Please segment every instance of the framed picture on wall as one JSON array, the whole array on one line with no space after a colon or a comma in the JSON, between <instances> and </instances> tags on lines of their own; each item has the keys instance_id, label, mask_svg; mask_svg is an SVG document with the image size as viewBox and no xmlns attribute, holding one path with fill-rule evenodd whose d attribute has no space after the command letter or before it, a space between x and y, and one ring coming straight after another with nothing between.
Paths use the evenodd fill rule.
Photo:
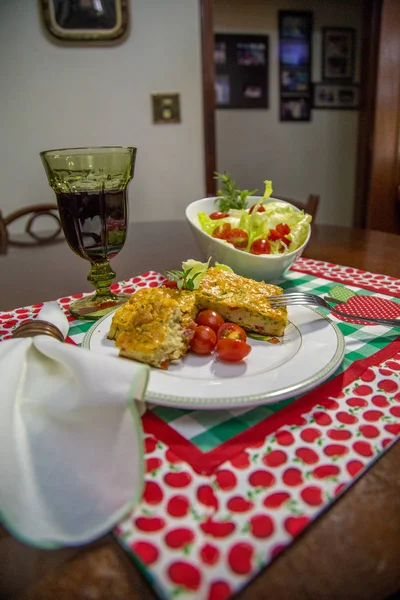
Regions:
<instances>
[{"instance_id":1,"label":"framed picture on wall","mask_svg":"<svg viewBox=\"0 0 400 600\"><path fill-rule=\"evenodd\" d=\"M113 44L121 42L128 30L129 20L128 5L130 0L39 0L41 14L44 25L49 34L55 38L66 43L103 44Z\"/></svg>"},{"instance_id":2,"label":"framed picture on wall","mask_svg":"<svg viewBox=\"0 0 400 600\"><path fill-rule=\"evenodd\" d=\"M310 64L310 46L306 41L302 40L282 39L280 43L280 61L282 65L289 66L302 66Z\"/></svg>"},{"instance_id":3,"label":"framed picture on wall","mask_svg":"<svg viewBox=\"0 0 400 600\"><path fill-rule=\"evenodd\" d=\"M284 93L299 93L308 92L309 88L310 82L309 72L307 68L299 67L283 66L281 70L281 91Z\"/></svg>"},{"instance_id":4,"label":"framed picture on wall","mask_svg":"<svg viewBox=\"0 0 400 600\"><path fill-rule=\"evenodd\" d=\"M300 39L308 41L311 36L312 22L311 13L307 12L285 11L280 11L280 33L282 38L289 39Z\"/></svg>"},{"instance_id":5,"label":"framed picture on wall","mask_svg":"<svg viewBox=\"0 0 400 600\"><path fill-rule=\"evenodd\" d=\"M268 73L269 51L269 36L246 34L216 34L214 43L215 87L215 99L217 108L245 109L250 108L268 108Z\"/></svg>"},{"instance_id":6,"label":"framed picture on wall","mask_svg":"<svg viewBox=\"0 0 400 600\"><path fill-rule=\"evenodd\" d=\"M360 94L359 84L351 84L327 82L321 82L313 84L313 107L317 109L329 109L354 110L359 108Z\"/></svg>"},{"instance_id":7,"label":"framed picture on wall","mask_svg":"<svg viewBox=\"0 0 400 600\"><path fill-rule=\"evenodd\" d=\"M354 77L355 39L355 30L352 28L339 28L323 28L322 33L322 79L327 80L343 80L352 81Z\"/></svg>"},{"instance_id":8,"label":"framed picture on wall","mask_svg":"<svg viewBox=\"0 0 400 600\"><path fill-rule=\"evenodd\" d=\"M311 117L311 94L312 30L312 11L279 11L279 78L280 100L280 121L309 121Z\"/></svg>"},{"instance_id":9,"label":"framed picture on wall","mask_svg":"<svg viewBox=\"0 0 400 600\"><path fill-rule=\"evenodd\" d=\"M300 96L293 96L289 97L281 97L281 121L309 121L310 119L311 106L310 105L310 100L308 97Z\"/></svg>"}]
</instances>

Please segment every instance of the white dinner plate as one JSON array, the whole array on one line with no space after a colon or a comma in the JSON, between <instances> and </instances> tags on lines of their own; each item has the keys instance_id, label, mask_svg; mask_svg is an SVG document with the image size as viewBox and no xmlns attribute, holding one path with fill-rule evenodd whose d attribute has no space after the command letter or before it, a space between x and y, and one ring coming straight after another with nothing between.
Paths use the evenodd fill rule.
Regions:
<instances>
[{"instance_id":1,"label":"white dinner plate","mask_svg":"<svg viewBox=\"0 0 400 600\"><path fill-rule=\"evenodd\" d=\"M253 348L245 361L238 363L226 363L217 360L212 356L201 356L189 353L181 360L171 363L167 371L152 368L146 394L146 400L155 404L174 407L193 409L213 409L246 407L273 403L309 391L330 377L340 365L344 357L345 347L344 338L338 327L327 318L306 307L293 306L289 308L289 321L281 343L275 344L248 338L248 342ZM83 347L109 356L119 356L113 341L106 339L114 313L110 313L95 323L87 333L83 341Z\"/></svg>"}]
</instances>

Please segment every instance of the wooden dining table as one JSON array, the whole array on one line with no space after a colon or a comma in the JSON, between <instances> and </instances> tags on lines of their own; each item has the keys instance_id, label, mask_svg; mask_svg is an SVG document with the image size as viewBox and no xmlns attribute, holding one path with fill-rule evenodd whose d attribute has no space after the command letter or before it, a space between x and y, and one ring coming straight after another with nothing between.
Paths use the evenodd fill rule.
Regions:
<instances>
[{"instance_id":1,"label":"wooden dining table","mask_svg":"<svg viewBox=\"0 0 400 600\"><path fill-rule=\"evenodd\" d=\"M396 443L342 496L246 587L236 597L240 600L275 599L373 599L388 598L400 590L400 444ZM61 600L87 599L106 600L153 600L157 597L133 563L110 534L89 545L58 550L39 550L20 542L0 528L0 599ZM63 240L52 245L31 247L10 246L6 255L0 257L0 311L91 290L85 278L88 272L88 264L74 255ZM400 278L400 236L379 232L316 224L303 256L389 275ZM146 271L179 268L183 259L202 257L184 221L132 223L124 250L111 262L120 280ZM21 235L16 241L26 239Z\"/></svg>"}]
</instances>

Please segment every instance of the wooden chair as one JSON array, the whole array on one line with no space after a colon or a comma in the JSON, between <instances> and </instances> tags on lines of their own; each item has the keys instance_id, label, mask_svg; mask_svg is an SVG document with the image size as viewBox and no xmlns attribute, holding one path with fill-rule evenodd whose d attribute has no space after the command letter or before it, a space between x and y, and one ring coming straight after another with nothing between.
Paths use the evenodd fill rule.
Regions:
<instances>
[{"instance_id":1,"label":"wooden chair","mask_svg":"<svg viewBox=\"0 0 400 600\"><path fill-rule=\"evenodd\" d=\"M277 195L274 192L271 197L288 202L292 204L298 208L304 211L312 216L313 222L315 222L316 218L317 211L319 203L320 197L319 195L311 194L308 197L306 202L297 201L291 198L286 197Z\"/></svg>"},{"instance_id":2,"label":"wooden chair","mask_svg":"<svg viewBox=\"0 0 400 600\"><path fill-rule=\"evenodd\" d=\"M20 209L12 213L7 217L3 217L0 210L0 255L6 254L9 246L27 246L48 244L57 241L62 241L63 237L59 236L62 229L58 212L58 208L56 204L40 204ZM25 227L25 231L30 238L18 240L11 240L7 228L11 223L30 214ZM56 221L56 229L52 232L43 232L43 234L36 233L33 229L34 220L44 216L51 217Z\"/></svg>"}]
</instances>

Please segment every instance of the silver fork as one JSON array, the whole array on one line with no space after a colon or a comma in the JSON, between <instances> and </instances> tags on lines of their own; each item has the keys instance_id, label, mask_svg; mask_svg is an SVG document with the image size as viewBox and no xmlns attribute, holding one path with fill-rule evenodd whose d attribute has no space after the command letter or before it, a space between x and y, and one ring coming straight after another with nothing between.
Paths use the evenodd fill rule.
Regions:
<instances>
[{"instance_id":1,"label":"silver fork","mask_svg":"<svg viewBox=\"0 0 400 600\"><path fill-rule=\"evenodd\" d=\"M298 305L309 306L320 306L328 309L333 313L347 318L361 320L365 322L384 325L390 327L400 327L400 319L391 319L367 317L359 315L348 314L339 310L334 306L332 306L322 298L313 294L298 292L284 294L268 297L271 307L275 308Z\"/></svg>"}]
</instances>

